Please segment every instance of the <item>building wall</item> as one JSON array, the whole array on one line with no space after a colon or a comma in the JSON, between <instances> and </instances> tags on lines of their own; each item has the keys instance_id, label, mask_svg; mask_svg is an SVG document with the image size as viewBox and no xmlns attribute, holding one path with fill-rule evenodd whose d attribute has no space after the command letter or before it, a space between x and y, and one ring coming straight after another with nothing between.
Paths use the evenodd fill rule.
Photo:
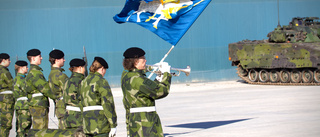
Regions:
<instances>
[{"instance_id":1,"label":"building wall","mask_svg":"<svg viewBox=\"0 0 320 137\"><path fill-rule=\"evenodd\" d=\"M110 67L107 71L105 78L108 80L111 86L120 86L120 77L123 69L122 64L122 53L128 48L134 46L143 48L146 52L147 64L153 64L159 62L164 55L172 46L151 32L135 24L131 23L118 24L113 21L112 17L116 14L120 12L126 0L31 0L27 1L21 0L0 0L0 52L5 52L10 54L12 62L9 68L14 76L14 63L17 57L22 60L26 60L26 52L30 49L37 48L42 51L43 60L41 66L44 70L44 75L48 77L50 70L50 65L48 59L48 55L51 50L55 48L64 51L66 60L65 67L67 75L72 74L68 71L69 65L69 61L73 58L79 58L83 57L83 46L85 46L90 65L95 56L100 56L106 59ZM193 69L189 77L183 76L173 78L173 83L186 82L202 82L226 80L234 80L238 79L235 68L228 59L228 44L246 39L253 40L267 39L266 35L278 25L277 0L213 0L210 4L204 11L198 19L175 47L166 60L172 67L179 68L185 68L188 64ZM293 17L315 16L320 17L320 1L316 0L280 0L280 25L287 25Z\"/></svg>"}]
</instances>

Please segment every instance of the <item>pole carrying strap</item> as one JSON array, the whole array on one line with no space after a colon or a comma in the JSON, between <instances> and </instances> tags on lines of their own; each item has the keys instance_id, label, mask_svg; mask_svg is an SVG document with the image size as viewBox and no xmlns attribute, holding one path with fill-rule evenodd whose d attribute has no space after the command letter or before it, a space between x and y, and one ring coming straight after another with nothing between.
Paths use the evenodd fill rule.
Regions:
<instances>
[{"instance_id":1,"label":"pole carrying strap","mask_svg":"<svg viewBox=\"0 0 320 137\"><path fill-rule=\"evenodd\" d=\"M156 110L155 106L150 106L152 107L144 107L130 108L130 113L145 112L151 112L156 111Z\"/></svg>"},{"instance_id":2,"label":"pole carrying strap","mask_svg":"<svg viewBox=\"0 0 320 137\"><path fill-rule=\"evenodd\" d=\"M28 98L26 97L19 97L17 100L17 101L22 100L28 100Z\"/></svg>"},{"instance_id":3,"label":"pole carrying strap","mask_svg":"<svg viewBox=\"0 0 320 137\"><path fill-rule=\"evenodd\" d=\"M76 111L81 112L80 108L79 107L69 106L70 105L66 106L66 110Z\"/></svg>"},{"instance_id":4,"label":"pole carrying strap","mask_svg":"<svg viewBox=\"0 0 320 137\"><path fill-rule=\"evenodd\" d=\"M0 92L0 94L13 94L13 92L11 91L2 91L4 92Z\"/></svg>"},{"instance_id":5,"label":"pole carrying strap","mask_svg":"<svg viewBox=\"0 0 320 137\"><path fill-rule=\"evenodd\" d=\"M98 110L103 110L103 107L99 105L95 105L97 106L91 106L83 107L83 111L87 111Z\"/></svg>"}]
</instances>

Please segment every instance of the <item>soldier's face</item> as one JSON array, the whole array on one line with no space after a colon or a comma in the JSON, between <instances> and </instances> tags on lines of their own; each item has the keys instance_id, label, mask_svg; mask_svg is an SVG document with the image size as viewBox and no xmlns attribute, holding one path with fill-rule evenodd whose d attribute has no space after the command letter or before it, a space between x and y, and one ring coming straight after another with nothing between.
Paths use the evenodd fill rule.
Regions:
<instances>
[{"instance_id":1,"label":"soldier's face","mask_svg":"<svg viewBox=\"0 0 320 137\"><path fill-rule=\"evenodd\" d=\"M10 58L8 59L3 59L2 63L0 64L3 64L4 67L8 67L10 64L11 63Z\"/></svg>"},{"instance_id":2,"label":"soldier's face","mask_svg":"<svg viewBox=\"0 0 320 137\"><path fill-rule=\"evenodd\" d=\"M36 56L34 56L33 59L34 63L32 64L39 65L40 65L42 61L42 56L40 55Z\"/></svg>"},{"instance_id":3,"label":"soldier's face","mask_svg":"<svg viewBox=\"0 0 320 137\"><path fill-rule=\"evenodd\" d=\"M26 74L28 71L28 67L26 66L24 66L20 69L22 69L22 74Z\"/></svg>"},{"instance_id":4,"label":"soldier's face","mask_svg":"<svg viewBox=\"0 0 320 137\"><path fill-rule=\"evenodd\" d=\"M135 67L140 70L144 70L146 65L146 61L145 56L140 57L137 61L136 60Z\"/></svg>"},{"instance_id":5,"label":"soldier's face","mask_svg":"<svg viewBox=\"0 0 320 137\"><path fill-rule=\"evenodd\" d=\"M60 67L63 67L64 66L65 58L64 57L60 59L56 59L56 61Z\"/></svg>"}]
</instances>

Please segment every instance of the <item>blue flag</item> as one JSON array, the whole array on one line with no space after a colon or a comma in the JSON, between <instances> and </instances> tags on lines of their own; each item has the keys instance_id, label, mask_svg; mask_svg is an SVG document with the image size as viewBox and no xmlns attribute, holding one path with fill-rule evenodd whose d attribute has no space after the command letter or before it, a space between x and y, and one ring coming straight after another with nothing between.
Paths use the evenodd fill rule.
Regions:
<instances>
[{"instance_id":1,"label":"blue flag","mask_svg":"<svg viewBox=\"0 0 320 137\"><path fill-rule=\"evenodd\" d=\"M151 31L166 41L175 46L178 42L210 2L212 0L126 0L125 5L121 12L113 17L114 21L118 23L132 22L137 24Z\"/></svg>"}]
</instances>

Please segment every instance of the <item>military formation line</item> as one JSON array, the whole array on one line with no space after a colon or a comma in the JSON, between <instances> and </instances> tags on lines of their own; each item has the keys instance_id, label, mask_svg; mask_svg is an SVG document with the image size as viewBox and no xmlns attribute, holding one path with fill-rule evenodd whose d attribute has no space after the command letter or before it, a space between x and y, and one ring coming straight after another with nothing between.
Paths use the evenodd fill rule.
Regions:
<instances>
[{"instance_id":1,"label":"military formation line","mask_svg":"<svg viewBox=\"0 0 320 137\"><path fill-rule=\"evenodd\" d=\"M112 137L116 136L117 126L117 115L115 110L114 99L108 82L104 77L106 72L109 67L105 59L101 57L95 57L89 69L89 74L87 75L87 68L85 60L78 58L72 59L69 63L70 67L69 69L72 73L70 77L65 74L63 68L65 60L63 51L57 49L53 50L49 53L49 61L51 64L51 71L47 81L42 73L43 69L39 66L42 62L41 50L36 49L32 49L27 52L27 58L30 64L28 68L28 62L21 60L15 62L15 67L16 76L14 80L7 67L11 64L10 56L6 53L0 53L0 134L5 137L9 137L9 134L12 127L12 122L14 111L16 115L16 136L19 137L33 136L31 137L54 136L87 137L103 136L104 137ZM130 47L123 54L123 64L124 70L121 77L121 86L123 93L123 104L126 111L126 121L127 135L131 137L163 137L163 133L160 119L156 111L155 100L166 97L169 93L172 75L170 73L171 66L165 62L158 63L158 68L161 73L153 81L146 77L146 64L145 53L143 49L136 47ZM49 98L53 99L55 106L54 110L59 122L58 129L48 129L49 115Z\"/></svg>"}]
</instances>

